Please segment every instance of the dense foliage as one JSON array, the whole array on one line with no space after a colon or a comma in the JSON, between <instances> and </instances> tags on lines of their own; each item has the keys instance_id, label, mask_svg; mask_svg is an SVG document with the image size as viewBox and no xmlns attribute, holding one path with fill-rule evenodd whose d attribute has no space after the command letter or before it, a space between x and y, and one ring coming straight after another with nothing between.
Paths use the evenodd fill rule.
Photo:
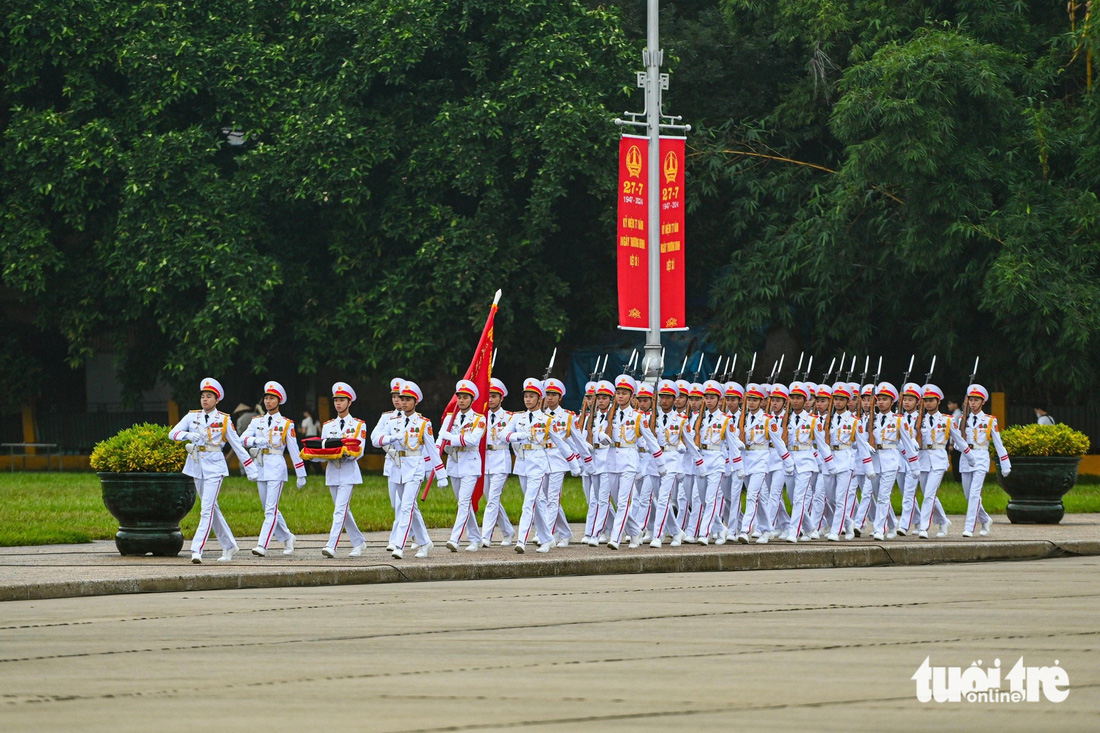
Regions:
<instances>
[{"instance_id":1,"label":"dense foliage","mask_svg":"<svg viewBox=\"0 0 1100 733\"><path fill-rule=\"evenodd\" d=\"M1078 457L1087 454L1090 447L1090 440L1085 434L1075 430L1064 424L1050 425L1031 424L1011 427L1003 431L1002 438L1006 451L1012 456L1053 456Z\"/></svg>"},{"instance_id":2,"label":"dense foliage","mask_svg":"<svg viewBox=\"0 0 1100 733\"><path fill-rule=\"evenodd\" d=\"M183 443L171 440L168 435L170 429L166 426L144 423L123 430L114 436L97 444L94 448L90 458L90 465L94 471L119 473L138 472L180 472L188 456Z\"/></svg>"},{"instance_id":3,"label":"dense foliage","mask_svg":"<svg viewBox=\"0 0 1100 733\"><path fill-rule=\"evenodd\" d=\"M614 325L613 238L616 114L642 106L632 83L644 34L644 3L636 0L465 0L200 0L184 4L9 0L0 11L0 263L3 283L32 313L39 332L63 336L71 363L78 364L105 340L114 346L131 393L163 376L182 393L204 372L291 364L302 374L362 375L417 363L447 373L465 360L495 289L506 291L496 333L502 352L539 355L562 338L580 344ZM757 348L768 331L790 329L809 351L932 355L963 372L979 353L992 386L1081 393L1095 379L1100 343L1100 104L1090 80L1100 37L1083 4L1054 0L686 0L662 5L662 37L673 80L664 106L693 124L687 173L689 322L710 324L712 342L729 351ZM2 377L32 395L40 368L25 357L4 356Z\"/></svg>"}]
</instances>

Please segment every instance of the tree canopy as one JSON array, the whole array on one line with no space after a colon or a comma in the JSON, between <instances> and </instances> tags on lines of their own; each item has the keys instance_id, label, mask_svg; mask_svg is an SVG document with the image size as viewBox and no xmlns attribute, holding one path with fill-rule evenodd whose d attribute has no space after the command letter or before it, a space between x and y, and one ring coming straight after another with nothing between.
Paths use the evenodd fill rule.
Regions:
<instances>
[{"instance_id":1,"label":"tree canopy","mask_svg":"<svg viewBox=\"0 0 1100 733\"><path fill-rule=\"evenodd\" d=\"M292 365L300 374L389 372L415 362L452 374L466 358L496 288L510 295L497 320L500 348L540 354L562 338L580 344L614 326L613 222L616 131L609 118L642 105L632 82L644 36L644 3L632 1L282 0L111 3L104 0L9 0L0 11L0 258L2 283L33 316L37 334L63 339L70 364L81 364L102 342L112 343L131 393L162 377L181 392L205 371ZM692 123L687 174L689 323L710 325L710 340L728 351L755 347L767 328L791 328L809 350L931 355L966 364L979 352L1001 387L1082 392L1095 377L1100 344L1100 108L1091 80L1098 34L1082 3L873 0L687 0L662 5L662 39L673 80L664 106ZM5 381L28 395L43 372L29 347L0 358ZM4 321L5 344L33 342L35 334Z\"/></svg>"}]
</instances>

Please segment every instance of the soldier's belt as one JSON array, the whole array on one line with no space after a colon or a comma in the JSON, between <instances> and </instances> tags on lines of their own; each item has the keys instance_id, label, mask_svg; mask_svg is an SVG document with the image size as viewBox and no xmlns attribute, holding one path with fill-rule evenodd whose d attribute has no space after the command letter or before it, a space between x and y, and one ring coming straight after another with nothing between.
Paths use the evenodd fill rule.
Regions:
<instances>
[{"instance_id":1,"label":"soldier's belt","mask_svg":"<svg viewBox=\"0 0 1100 733\"><path fill-rule=\"evenodd\" d=\"M453 452L459 452L476 451L478 448L478 446L455 446L451 445Z\"/></svg>"},{"instance_id":2,"label":"soldier's belt","mask_svg":"<svg viewBox=\"0 0 1100 733\"><path fill-rule=\"evenodd\" d=\"M989 444L987 443L969 443L967 444L971 449L978 448L983 448L987 449Z\"/></svg>"},{"instance_id":3,"label":"soldier's belt","mask_svg":"<svg viewBox=\"0 0 1100 733\"><path fill-rule=\"evenodd\" d=\"M945 449L947 444L945 443L934 443L932 444L927 444L922 447L926 450Z\"/></svg>"},{"instance_id":4,"label":"soldier's belt","mask_svg":"<svg viewBox=\"0 0 1100 733\"><path fill-rule=\"evenodd\" d=\"M852 450L854 448L850 445L846 444L835 444L830 447L834 451Z\"/></svg>"},{"instance_id":5,"label":"soldier's belt","mask_svg":"<svg viewBox=\"0 0 1100 733\"><path fill-rule=\"evenodd\" d=\"M197 452L221 452L221 445L215 446L196 446L194 450Z\"/></svg>"},{"instance_id":6,"label":"soldier's belt","mask_svg":"<svg viewBox=\"0 0 1100 733\"><path fill-rule=\"evenodd\" d=\"M616 448L630 448L636 444L633 442L629 442L615 441L612 445Z\"/></svg>"},{"instance_id":7,"label":"soldier's belt","mask_svg":"<svg viewBox=\"0 0 1100 733\"><path fill-rule=\"evenodd\" d=\"M278 448L266 448L261 450L260 452L265 455L273 455L282 453L282 447Z\"/></svg>"},{"instance_id":8,"label":"soldier's belt","mask_svg":"<svg viewBox=\"0 0 1100 733\"><path fill-rule=\"evenodd\" d=\"M416 455L419 456L419 451L400 450L395 452L396 456L401 458L408 457Z\"/></svg>"},{"instance_id":9,"label":"soldier's belt","mask_svg":"<svg viewBox=\"0 0 1100 733\"><path fill-rule=\"evenodd\" d=\"M705 451L716 452L721 450L721 444L700 444L699 449Z\"/></svg>"},{"instance_id":10,"label":"soldier's belt","mask_svg":"<svg viewBox=\"0 0 1100 733\"><path fill-rule=\"evenodd\" d=\"M814 446L806 444L789 444L788 446L789 450L794 452L814 450Z\"/></svg>"},{"instance_id":11,"label":"soldier's belt","mask_svg":"<svg viewBox=\"0 0 1100 733\"><path fill-rule=\"evenodd\" d=\"M879 449L897 449L897 442L881 442L878 446Z\"/></svg>"},{"instance_id":12,"label":"soldier's belt","mask_svg":"<svg viewBox=\"0 0 1100 733\"><path fill-rule=\"evenodd\" d=\"M746 449L750 451L763 451L768 450L772 447L769 445L759 445L755 444L753 445L749 445Z\"/></svg>"},{"instance_id":13,"label":"soldier's belt","mask_svg":"<svg viewBox=\"0 0 1100 733\"><path fill-rule=\"evenodd\" d=\"M524 450L546 450L549 446L549 444L541 444L543 443L535 444L530 443L526 444L522 444L521 448Z\"/></svg>"},{"instance_id":14,"label":"soldier's belt","mask_svg":"<svg viewBox=\"0 0 1100 733\"><path fill-rule=\"evenodd\" d=\"M486 445L486 449L490 451L494 451L507 450L509 446L505 445Z\"/></svg>"}]
</instances>

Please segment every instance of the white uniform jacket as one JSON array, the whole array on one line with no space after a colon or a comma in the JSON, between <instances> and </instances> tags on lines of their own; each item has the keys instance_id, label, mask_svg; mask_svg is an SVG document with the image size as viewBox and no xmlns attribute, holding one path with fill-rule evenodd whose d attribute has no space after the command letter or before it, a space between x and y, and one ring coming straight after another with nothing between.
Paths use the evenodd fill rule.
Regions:
<instances>
[{"instance_id":1,"label":"white uniform jacket","mask_svg":"<svg viewBox=\"0 0 1100 733\"><path fill-rule=\"evenodd\" d=\"M258 473L257 479L263 481L286 481L288 474L284 453L289 453L297 477L305 477L304 461L301 457L297 440L294 422L277 413L254 418L241 437L243 445L258 454L254 462Z\"/></svg>"},{"instance_id":2,"label":"white uniform jacket","mask_svg":"<svg viewBox=\"0 0 1100 733\"><path fill-rule=\"evenodd\" d=\"M196 478L213 478L229 475L228 465L222 452L226 443L236 453L241 463L242 469L250 478L254 478L254 461L245 449L236 432L229 414L217 411L205 412L201 410L194 410L183 417L169 433L171 439L177 441L191 440L195 447L189 454L182 472L186 475Z\"/></svg>"}]
</instances>

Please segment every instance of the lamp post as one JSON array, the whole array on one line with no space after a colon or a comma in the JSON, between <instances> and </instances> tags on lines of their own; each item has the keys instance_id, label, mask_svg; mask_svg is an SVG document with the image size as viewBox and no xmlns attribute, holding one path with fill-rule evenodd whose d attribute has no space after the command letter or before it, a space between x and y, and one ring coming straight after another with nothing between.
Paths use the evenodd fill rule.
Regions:
<instances>
[{"instance_id":1,"label":"lamp post","mask_svg":"<svg viewBox=\"0 0 1100 733\"><path fill-rule=\"evenodd\" d=\"M646 128L648 140L647 227L648 304L649 318L645 349L651 374L642 375L646 378L659 377L663 368L661 335L661 314L660 191L660 135L662 130L690 131L690 125L677 124L682 117L662 114L661 93L669 84L668 74L659 73L663 62L663 51L659 45L659 0L647 0L647 44L642 54L645 71L637 73L637 86L645 90L645 110L641 113L623 113L628 119L615 118L614 123L620 126L626 125Z\"/></svg>"}]
</instances>

